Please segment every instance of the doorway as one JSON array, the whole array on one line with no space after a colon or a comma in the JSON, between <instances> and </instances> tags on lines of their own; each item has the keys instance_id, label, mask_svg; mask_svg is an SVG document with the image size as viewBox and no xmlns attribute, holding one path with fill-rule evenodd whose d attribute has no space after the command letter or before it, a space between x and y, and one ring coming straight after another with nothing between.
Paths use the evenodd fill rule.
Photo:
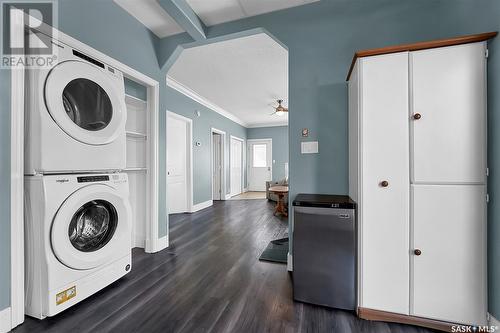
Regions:
<instances>
[{"instance_id":1,"label":"doorway","mask_svg":"<svg viewBox=\"0 0 500 333\"><path fill-rule=\"evenodd\" d=\"M243 148L244 140L235 136L231 136L230 165L230 184L231 188L230 193L231 197L241 194L243 191L243 181L244 183L243 174L244 156L243 154L244 150Z\"/></svg>"},{"instance_id":2,"label":"doorway","mask_svg":"<svg viewBox=\"0 0 500 333\"><path fill-rule=\"evenodd\" d=\"M192 133L192 120L168 111L167 116L167 164L168 214L182 213L191 211L192 201L192 177L191 173L192 167Z\"/></svg>"},{"instance_id":3,"label":"doorway","mask_svg":"<svg viewBox=\"0 0 500 333\"><path fill-rule=\"evenodd\" d=\"M266 191L266 182L272 180L272 139L256 139L254 140L248 140L248 177L249 191Z\"/></svg>"},{"instance_id":4,"label":"doorway","mask_svg":"<svg viewBox=\"0 0 500 333\"><path fill-rule=\"evenodd\" d=\"M226 191L225 186L225 150L226 132L213 128L211 130L211 163L212 185L212 200L225 200Z\"/></svg>"}]
</instances>

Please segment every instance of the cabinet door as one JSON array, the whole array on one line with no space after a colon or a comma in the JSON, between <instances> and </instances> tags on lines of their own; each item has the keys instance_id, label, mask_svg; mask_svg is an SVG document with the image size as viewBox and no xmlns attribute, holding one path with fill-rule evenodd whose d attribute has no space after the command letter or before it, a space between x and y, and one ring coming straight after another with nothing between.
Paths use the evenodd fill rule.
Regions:
<instances>
[{"instance_id":1,"label":"cabinet door","mask_svg":"<svg viewBox=\"0 0 500 333\"><path fill-rule=\"evenodd\" d=\"M412 185L413 207L413 224L412 265L413 269L412 296L412 315L431 318L452 322L469 324L484 325L486 318L486 201L485 185ZM421 251L420 256L414 253L415 248Z\"/></svg>"},{"instance_id":2,"label":"cabinet door","mask_svg":"<svg viewBox=\"0 0 500 333\"><path fill-rule=\"evenodd\" d=\"M412 180L417 183L484 183L486 175L486 64L484 43L476 43L414 52L410 53L411 79L412 83L411 104L413 140L413 161ZM415 115L420 115L420 119L415 119Z\"/></svg>"},{"instance_id":3,"label":"cabinet door","mask_svg":"<svg viewBox=\"0 0 500 333\"><path fill-rule=\"evenodd\" d=\"M408 53L397 53L388 55L366 58L360 62L362 71L361 82L361 156L362 170L361 174L362 188L360 211L362 215L360 220L361 260L360 302L363 307L405 314L409 313L409 257L408 253L409 243L409 184L408 75Z\"/></svg>"}]
</instances>

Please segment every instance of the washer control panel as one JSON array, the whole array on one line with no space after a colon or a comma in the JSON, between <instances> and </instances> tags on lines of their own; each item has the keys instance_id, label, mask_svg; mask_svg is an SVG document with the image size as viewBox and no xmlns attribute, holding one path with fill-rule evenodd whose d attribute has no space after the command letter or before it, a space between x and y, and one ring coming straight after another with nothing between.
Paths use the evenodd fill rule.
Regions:
<instances>
[{"instance_id":1,"label":"washer control panel","mask_svg":"<svg viewBox=\"0 0 500 333\"><path fill-rule=\"evenodd\" d=\"M96 182L109 181L109 176L107 175L96 175L94 176L85 176L77 177L77 182L80 183Z\"/></svg>"}]
</instances>

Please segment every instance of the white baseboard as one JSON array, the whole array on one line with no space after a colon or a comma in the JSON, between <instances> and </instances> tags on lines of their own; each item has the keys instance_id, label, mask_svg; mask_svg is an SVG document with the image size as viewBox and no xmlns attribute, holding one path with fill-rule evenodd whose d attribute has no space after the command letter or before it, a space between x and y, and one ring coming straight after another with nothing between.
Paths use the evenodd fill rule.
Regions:
<instances>
[{"instance_id":1,"label":"white baseboard","mask_svg":"<svg viewBox=\"0 0 500 333\"><path fill-rule=\"evenodd\" d=\"M248 188L247 187L243 189L243 193L244 193L248 192Z\"/></svg>"},{"instance_id":2,"label":"white baseboard","mask_svg":"<svg viewBox=\"0 0 500 333\"><path fill-rule=\"evenodd\" d=\"M167 236L163 236L163 237L156 240L146 240L145 249L146 253L155 253L161 251L166 248L168 247L168 238Z\"/></svg>"},{"instance_id":3,"label":"white baseboard","mask_svg":"<svg viewBox=\"0 0 500 333\"><path fill-rule=\"evenodd\" d=\"M207 201L193 205L192 208L191 213L197 212L198 211L209 207L213 205L213 200L207 200Z\"/></svg>"},{"instance_id":4,"label":"white baseboard","mask_svg":"<svg viewBox=\"0 0 500 333\"><path fill-rule=\"evenodd\" d=\"M166 235L159 239L158 240L157 245L158 243L158 251L160 251L168 247L169 245L169 239L168 235Z\"/></svg>"},{"instance_id":5,"label":"white baseboard","mask_svg":"<svg viewBox=\"0 0 500 333\"><path fill-rule=\"evenodd\" d=\"M494 315L488 314L489 316L489 322L488 324L491 328L491 326L495 326L496 327L495 330L496 331L500 329L500 321L493 316Z\"/></svg>"},{"instance_id":6,"label":"white baseboard","mask_svg":"<svg viewBox=\"0 0 500 333\"><path fill-rule=\"evenodd\" d=\"M289 252L287 255L287 270L291 272L292 270L293 272L293 257Z\"/></svg>"},{"instance_id":7,"label":"white baseboard","mask_svg":"<svg viewBox=\"0 0 500 333\"><path fill-rule=\"evenodd\" d=\"M232 199L230 198L232 197L231 194L226 194L225 199L226 200Z\"/></svg>"},{"instance_id":8,"label":"white baseboard","mask_svg":"<svg viewBox=\"0 0 500 333\"><path fill-rule=\"evenodd\" d=\"M0 333L5 333L10 331L12 327L11 326L11 308L9 307L1 311L0 312Z\"/></svg>"},{"instance_id":9,"label":"white baseboard","mask_svg":"<svg viewBox=\"0 0 500 333\"><path fill-rule=\"evenodd\" d=\"M140 240L134 239L132 242L133 245L132 248L146 248L146 240L144 239Z\"/></svg>"}]
</instances>

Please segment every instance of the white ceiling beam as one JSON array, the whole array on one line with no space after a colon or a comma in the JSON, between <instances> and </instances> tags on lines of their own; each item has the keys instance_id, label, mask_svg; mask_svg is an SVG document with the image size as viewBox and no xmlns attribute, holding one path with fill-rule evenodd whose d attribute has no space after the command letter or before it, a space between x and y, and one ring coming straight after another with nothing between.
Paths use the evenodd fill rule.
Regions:
<instances>
[{"instance_id":1,"label":"white ceiling beam","mask_svg":"<svg viewBox=\"0 0 500 333\"><path fill-rule=\"evenodd\" d=\"M201 20L185 0L159 0L159 3L168 14L196 41L205 40L206 38L206 28Z\"/></svg>"}]
</instances>

